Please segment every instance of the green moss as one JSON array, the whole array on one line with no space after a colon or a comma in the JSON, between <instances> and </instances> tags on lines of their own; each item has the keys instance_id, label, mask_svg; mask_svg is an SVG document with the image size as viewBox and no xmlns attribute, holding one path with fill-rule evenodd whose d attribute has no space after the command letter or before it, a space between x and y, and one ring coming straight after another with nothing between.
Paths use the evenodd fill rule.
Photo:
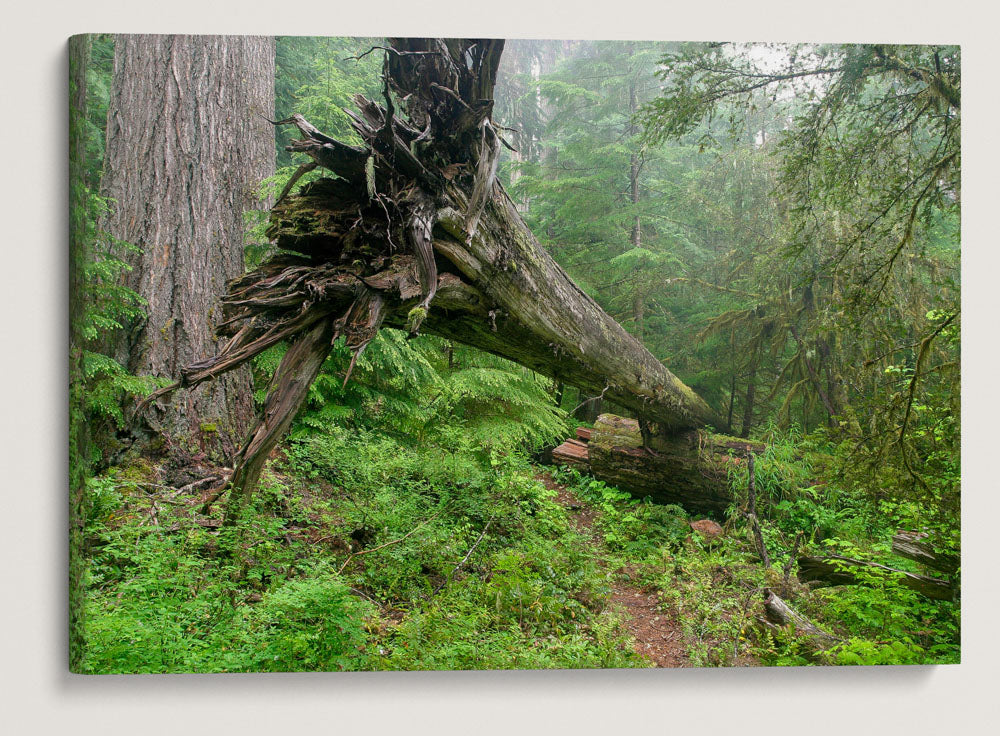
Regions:
<instances>
[{"instance_id":1,"label":"green moss","mask_svg":"<svg viewBox=\"0 0 1000 736\"><path fill-rule=\"evenodd\" d=\"M417 306L410 310L407 315L407 328L410 333L415 333L417 331L427 315L427 311L424 307Z\"/></svg>"},{"instance_id":2,"label":"green moss","mask_svg":"<svg viewBox=\"0 0 1000 736\"><path fill-rule=\"evenodd\" d=\"M614 447L639 448L643 446L642 438L637 421L610 414L602 414L597 420L594 426L594 430L589 444L609 450Z\"/></svg>"},{"instance_id":3,"label":"green moss","mask_svg":"<svg viewBox=\"0 0 1000 736\"><path fill-rule=\"evenodd\" d=\"M200 430L204 433L214 433L218 432L218 428L216 423L202 423L200 426Z\"/></svg>"},{"instance_id":4,"label":"green moss","mask_svg":"<svg viewBox=\"0 0 1000 736\"><path fill-rule=\"evenodd\" d=\"M165 341L170 339L169 331L172 329L176 322L175 318L169 318L160 330L162 336Z\"/></svg>"}]
</instances>

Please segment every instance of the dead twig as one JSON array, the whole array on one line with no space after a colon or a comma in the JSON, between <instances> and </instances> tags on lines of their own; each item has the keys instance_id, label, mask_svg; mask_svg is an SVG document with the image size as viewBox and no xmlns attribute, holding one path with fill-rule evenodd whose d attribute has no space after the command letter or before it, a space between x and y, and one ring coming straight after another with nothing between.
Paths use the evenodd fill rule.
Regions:
<instances>
[{"instance_id":1,"label":"dead twig","mask_svg":"<svg viewBox=\"0 0 1000 736\"><path fill-rule=\"evenodd\" d=\"M441 55L440 51L403 51L390 47L375 45L368 50L356 56L344 57L344 61L354 60L359 61L376 50L383 50L394 54L401 57L408 56Z\"/></svg>"},{"instance_id":2,"label":"dead twig","mask_svg":"<svg viewBox=\"0 0 1000 736\"><path fill-rule=\"evenodd\" d=\"M796 560L798 549L804 533L800 530L796 535L789 557L783 568L782 589L781 595L786 598L789 594L789 589L791 572Z\"/></svg>"},{"instance_id":3,"label":"dead twig","mask_svg":"<svg viewBox=\"0 0 1000 736\"><path fill-rule=\"evenodd\" d=\"M610 383L606 383L605 387L599 395L594 397L589 398L577 405L574 409L569 412L571 414L575 413L577 410L590 403L599 400L603 399L606 392L610 387Z\"/></svg>"},{"instance_id":4,"label":"dead twig","mask_svg":"<svg viewBox=\"0 0 1000 736\"><path fill-rule=\"evenodd\" d=\"M741 610L741 615L736 634L734 644L733 656L735 659L738 655L740 637L743 631L744 623L751 599L756 594L762 591L761 587L756 587L749 590Z\"/></svg>"},{"instance_id":5,"label":"dead twig","mask_svg":"<svg viewBox=\"0 0 1000 736\"><path fill-rule=\"evenodd\" d=\"M339 569L338 574L342 574L351 561L357 557L386 548L404 541L418 531L418 530L432 521L442 513L443 509L419 524L404 536L390 541L376 547L352 553Z\"/></svg>"}]
</instances>

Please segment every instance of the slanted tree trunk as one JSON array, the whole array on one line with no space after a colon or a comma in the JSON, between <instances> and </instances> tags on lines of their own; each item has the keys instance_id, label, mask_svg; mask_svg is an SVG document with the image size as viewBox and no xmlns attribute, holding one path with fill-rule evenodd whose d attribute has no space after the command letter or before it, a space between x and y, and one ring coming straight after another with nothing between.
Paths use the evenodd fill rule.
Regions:
<instances>
[{"instance_id":1,"label":"slanted tree trunk","mask_svg":"<svg viewBox=\"0 0 1000 736\"><path fill-rule=\"evenodd\" d=\"M254 191L261 181L274 172L273 132L265 118L273 116L274 40L268 37L237 36L121 35L116 38L114 73L109 105L103 194L113 200L112 210L102 226L114 238L136 245L142 252L126 257L133 269L126 284L148 301L148 319L130 326L115 349L116 357L134 373L164 377L176 376L190 362L218 352L212 325L217 321L218 298L226 283L244 271L244 211L260 207ZM243 439L253 414L249 369L232 373L166 407L159 406L152 420L168 439L190 450L204 450L218 458L231 456Z\"/></svg>"},{"instance_id":2,"label":"slanted tree trunk","mask_svg":"<svg viewBox=\"0 0 1000 736\"><path fill-rule=\"evenodd\" d=\"M357 96L358 113L348 112L364 145L350 146L326 136L298 115L279 123L296 125L303 137L288 148L311 157L300 172L319 166L335 173L338 179L321 179L294 195L284 193L273 210L269 233L279 247L302 255L279 255L250 274L231 282L223 303L222 334L231 338L219 355L183 368L179 385L192 386L241 364L267 347L336 317L333 335L343 335L357 356L383 325L431 333L503 356L551 377L626 406L670 433L708 423L721 424L713 410L578 288L537 242L496 177L498 154L504 142L491 121L493 83L504 42L484 39L390 39L391 49L385 56L383 104ZM275 432L239 454L240 465L257 463L278 441ZM236 467L234 481L239 497L248 497L253 476ZM288 403L284 409L293 414L297 406ZM271 390L284 394L281 383Z\"/></svg>"}]
</instances>

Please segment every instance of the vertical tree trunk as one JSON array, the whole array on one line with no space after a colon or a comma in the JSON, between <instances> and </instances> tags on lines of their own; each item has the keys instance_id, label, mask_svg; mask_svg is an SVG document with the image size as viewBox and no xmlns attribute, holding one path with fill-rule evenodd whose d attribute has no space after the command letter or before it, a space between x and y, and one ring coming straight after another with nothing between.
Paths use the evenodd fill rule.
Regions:
<instances>
[{"instance_id":1,"label":"vertical tree trunk","mask_svg":"<svg viewBox=\"0 0 1000 736\"><path fill-rule=\"evenodd\" d=\"M641 343L644 339L645 296L638 288L633 300L633 311L634 333L637 340Z\"/></svg>"},{"instance_id":2,"label":"vertical tree trunk","mask_svg":"<svg viewBox=\"0 0 1000 736\"><path fill-rule=\"evenodd\" d=\"M733 427L733 419L737 381L737 366L735 350L735 333L731 330L730 339L731 373L727 418L727 427Z\"/></svg>"},{"instance_id":3,"label":"vertical tree trunk","mask_svg":"<svg viewBox=\"0 0 1000 736\"><path fill-rule=\"evenodd\" d=\"M630 200L634 208L638 206L640 194L639 185L640 161L638 153L634 149L630 156ZM630 240L633 248L641 248L641 218L636 210L633 223ZM629 110L630 116L634 116L638 109L637 94L635 81L631 80L629 86ZM627 133L633 138L638 133L631 117Z\"/></svg>"},{"instance_id":4,"label":"vertical tree trunk","mask_svg":"<svg viewBox=\"0 0 1000 736\"><path fill-rule=\"evenodd\" d=\"M69 44L69 148L70 181L69 300L69 515L69 668L75 672L79 672L84 650L83 614L85 586L85 543L84 528L87 512L86 482L89 463L89 436L84 414L85 407L83 357L83 340L81 320L84 306L83 268L87 258L86 223L87 186L86 177L86 130L87 98L86 75L90 52L90 36L78 35L71 38Z\"/></svg>"},{"instance_id":5,"label":"vertical tree trunk","mask_svg":"<svg viewBox=\"0 0 1000 736\"><path fill-rule=\"evenodd\" d=\"M736 386L736 374L735 371L731 374L731 379L729 395L727 418L727 426L732 428L732 424L734 409Z\"/></svg>"},{"instance_id":6,"label":"vertical tree trunk","mask_svg":"<svg viewBox=\"0 0 1000 736\"><path fill-rule=\"evenodd\" d=\"M603 404L603 398L599 396L587 396L581 392L579 396L580 403L573 413L573 416L580 421L589 423L593 423L602 412Z\"/></svg>"},{"instance_id":7,"label":"vertical tree trunk","mask_svg":"<svg viewBox=\"0 0 1000 736\"><path fill-rule=\"evenodd\" d=\"M641 167L638 152L634 150L630 155L630 171L629 175L630 195L630 201L635 211L630 237L631 246L635 249L640 248L642 244L641 219L637 209L640 198L639 177ZM633 316L634 332L636 339L642 342L644 338L644 326L645 296L637 285L633 300ZM638 110L638 102L635 78L629 80L629 107L630 119L628 130L631 145L635 145L635 138L637 131L634 121L634 117Z\"/></svg>"},{"instance_id":8,"label":"vertical tree trunk","mask_svg":"<svg viewBox=\"0 0 1000 736\"><path fill-rule=\"evenodd\" d=\"M269 37L124 35L117 37L113 83L109 104L103 193L115 201L104 228L114 238L136 245L142 251L129 257L132 270L127 285L147 300L148 319L130 328L116 347L116 357L134 373L166 377L176 375L184 365L217 351L213 330L217 298L228 281L244 272L244 211L260 207L255 194L256 186L274 171L273 130L263 117L274 117L274 39ZM249 369L242 368L158 410L155 419L166 437L191 451L203 450L218 458L231 456L242 440L253 413Z\"/></svg>"},{"instance_id":9,"label":"vertical tree trunk","mask_svg":"<svg viewBox=\"0 0 1000 736\"><path fill-rule=\"evenodd\" d=\"M760 349L760 345L755 345L753 354L749 368L745 403L741 427L740 437L744 438L748 437L752 423L755 400L756 382L756 377L759 360Z\"/></svg>"}]
</instances>

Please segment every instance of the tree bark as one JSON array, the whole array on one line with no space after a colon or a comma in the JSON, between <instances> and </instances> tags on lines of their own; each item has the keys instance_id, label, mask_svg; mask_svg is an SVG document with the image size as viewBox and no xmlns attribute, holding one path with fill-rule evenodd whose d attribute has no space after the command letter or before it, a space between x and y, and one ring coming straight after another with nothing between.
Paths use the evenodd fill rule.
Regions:
<instances>
[{"instance_id":1,"label":"tree bark","mask_svg":"<svg viewBox=\"0 0 1000 736\"><path fill-rule=\"evenodd\" d=\"M228 286L220 332L231 339L217 356L181 369L179 386L193 386L239 365L268 346L341 313L338 330L357 354L383 325L435 334L491 352L634 410L667 434L709 423L721 425L716 413L586 295L539 245L496 177L497 156L504 142L491 120L493 86L503 41L480 39L391 39L384 66L384 105L356 96L358 112L347 112L364 145L350 146L326 136L298 115L278 123L295 125L303 137L288 146L339 177L320 180L283 199L273 210L269 234L280 248L302 254L279 256ZM254 452L243 451L239 463L257 463ZM233 478L252 485L252 473L242 477L238 467Z\"/></svg>"},{"instance_id":2,"label":"tree bark","mask_svg":"<svg viewBox=\"0 0 1000 736\"><path fill-rule=\"evenodd\" d=\"M743 438L749 437L750 430L752 425L755 401L757 374L761 350L761 346L755 343L753 346L753 351L749 367L740 436Z\"/></svg>"},{"instance_id":3,"label":"tree bark","mask_svg":"<svg viewBox=\"0 0 1000 736\"><path fill-rule=\"evenodd\" d=\"M264 118L273 116L274 42L270 37L125 35L116 37L114 73L109 105L103 194L115 202L102 227L112 237L138 247L141 252L126 257L133 269L126 282L148 302L148 318L130 326L115 349L116 357L134 373L165 377L176 376L186 364L217 351L212 327L222 285L244 272L244 211L261 207L254 192L261 181L274 172L273 132ZM158 407L154 422L169 440L191 451L203 450L220 459L231 456L243 438L253 413L249 369L239 370L168 407Z\"/></svg>"}]
</instances>

